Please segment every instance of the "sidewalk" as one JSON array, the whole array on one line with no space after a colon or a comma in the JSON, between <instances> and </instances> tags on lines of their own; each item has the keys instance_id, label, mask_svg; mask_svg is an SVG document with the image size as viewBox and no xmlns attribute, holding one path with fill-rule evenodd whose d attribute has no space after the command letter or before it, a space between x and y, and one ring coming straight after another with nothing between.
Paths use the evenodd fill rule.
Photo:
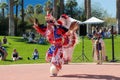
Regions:
<instances>
[{"instance_id":1,"label":"sidewalk","mask_svg":"<svg viewBox=\"0 0 120 80\"><path fill-rule=\"evenodd\" d=\"M58 77L50 77L49 70L50 65L48 64L27 64L11 65L0 65L0 80L120 80L120 63L105 63L102 65L97 65L94 63L71 63L67 65L64 65L62 70L59 72Z\"/></svg>"}]
</instances>

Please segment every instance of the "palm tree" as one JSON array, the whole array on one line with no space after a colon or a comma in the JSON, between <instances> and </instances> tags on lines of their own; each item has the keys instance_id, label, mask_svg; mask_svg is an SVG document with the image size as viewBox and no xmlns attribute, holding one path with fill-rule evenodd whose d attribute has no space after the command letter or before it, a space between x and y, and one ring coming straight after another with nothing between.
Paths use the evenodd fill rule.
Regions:
<instances>
[{"instance_id":1,"label":"palm tree","mask_svg":"<svg viewBox=\"0 0 120 80\"><path fill-rule=\"evenodd\" d=\"M22 28L23 34L25 32L24 23L24 15L25 17L24 10L24 0L21 0L21 6L22 16L21 14L22 20Z\"/></svg>"},{"instance_id":2,"label":"palm tree","mask_svg":"<svg viewBox=\"0 0 120 80\"><path fill-rule=\"evenodd\" d=\"M64 13L64 0L60 0L58 8L59 10L58 14L59 13L58 17L59 16Z\"/></svg>"},{"instance_id":3,"label":"palm tree","mask_svg":"<svg viewBox=\"0 0 120 80\"><path fill-rule=\"evenodd\" d=\"M41 4L37 4L36 6L35 4L34 13L39 14L43 12L43 8Z\"/></svg>"},{"instance_id":4,"label":"palm tree","mask_svg":"<svg viewBox=\"0 0 120 80\"><path fill-rule=\"evenodd\" d=\"M53 4L51 0L48 0L45 4L45 5L44 9L46 13L47 10L52 10L53 8Z\"/></svg>"},{"instance_id":5,"label":"palm tree","mask_svg":"<svg viewBox=\"0 0 120 80\"><path fill-rule=\"evenodd\" d=\"M85 8L85 12L86 18L87 19L91 17L91 0L85 0L84 4Z\"/></svg>"},{"instance_id":6,"label":"palm tree","mask_svg":"<svg viewBox=\"0 0 120 80\"><path fill-rule=\"evenodd\" d=\"M61 8L60 9L62 15L64 12L64 0L61 0L60 3Z\"/></svg>"},{"instance_id":7,"label":"palm tree","mask_svg":"<svg viewBox=\"0 0 120 80\"><path fill-rule=\"evenodd\" d=\"M20 4L21 6L21 0L14 0L14 4L16 7L16 19L18 16L18 8Z\"/></svg>"},{"instance_id":8,"label":"palm tree","mask_svg":"<svg viewBox=\"0 0 120 80\"><path fill-rule=\"evenodd\" d=\"M15 28L15 35L17 35L18 29L17 25L18 23L18 8L21 3L21 0L14 0L14 4L16 7L16 15Z\"/></svg>"},{"instance_id":9,"label":"palm tree","mask_svg":"<svg viewBox=\"0 0 120 80\"><path fill-rule=\"evenodd\" d=\"M120 35L120 0L116 0L116 11L117 9L116 16L118 24L118 32Z\"/></svg>"},{"instance_id":10,"label":"palm tree","mask_svg":"<svg viewBox=\"0 0 120 80\"><path fill-rule=\"evenodd\" d=\"M34 7L32 5L28 5L26 11L27 14L31 16L34 14Z\"/></svg>"},{"instance_id":11,"label":"palm tree","mask_svg":"<svg viewBox=\"0 0 120 80\"><path fill-rule=\"evenodd\" d=\"M69 9L70 7L70 13L71 17L75 16L73 15L73 11L74 7L76 7L78 5L76 1L77 0L67 0L66 5Z\"/></svg>"},{"instance_id":12,"label":"palm tree","mask_svg":"<svg viewBox=\"0 0 120 80\"><path fill-rule=\"evenodd\" d=\"M4 2L0 4L0 8L2 9L2 15L4 19L5 16L5 9L9 8L8 7L8 4Z\"/></svg>"},{"instance_id":13,"label":"palm tree","mask_svg":"<svg viewBox=\"0 0 120 80\"><path fill-rule=\"evenodd\" d=\"M14 1L15 0L8 0L10 1L9 4L10 8L9 12L10 10L9 14L10 12L9 21L9 35L14 36L15 34L14 35L15 30L14 21L14 15L13 10L14 12L13 8L14 4L13 5Z\"/></svg>"},{"instance_id":14,"label":"palm tree","mask_svg":"<svg viewBox=\"0 0 120 80\"><path fill-rule=\"evenodd\" d=\"M48 0L45 5L45 9L44 7L45 11L49 9L50 11L56 19L58 19L60 15L64 13L64 0L51 0L53 1L49 0ZM52 11L51 12L51 10L52 10Z\"/></svg>"},{"instance_id":15,"label":"palm tree","mask_svg":"<svg viewBox=\"0 0 120 80\"><path fill-rule=\"evenodd\" d=\"M86 18L87 19L91 17L91 0L85 0L84 4L85 8L85 12ZM87 26L87 33L91 33L91 26L90 28L88 24Z\"/></svg>"},{"instance_id":16,"label":"palm tree","mask_svg":"<svg viewBox=\"0 0 120 80\"><path fill-rule=\"evenodd\" d=\"M53 11L53 15L57 20L58 16L58 9L57 4L59 0L54 0Z\"/></svg>"}]
</instances>

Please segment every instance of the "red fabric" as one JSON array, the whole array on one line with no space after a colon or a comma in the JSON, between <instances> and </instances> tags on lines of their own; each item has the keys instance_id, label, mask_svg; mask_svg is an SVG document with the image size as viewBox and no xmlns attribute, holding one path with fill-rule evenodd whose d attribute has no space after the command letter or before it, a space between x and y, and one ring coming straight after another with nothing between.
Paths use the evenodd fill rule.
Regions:
<instances>
[{"instance_id":1,"label":"red fabric","mask_svg":"<svg viewBox=\"0 0 120 80\"><path fill-rule=\"evenodd\" d=\"M33 27L36 31L42 35L45 35L45 32L47 28L41 28L41 26L35 25Z\"/></svg>"},{"instance_id":2,"label":"red fabric","mask_svg":"<svg viewBox=\"0 0 120 80\"><path fill-rule=\"evenodd\" d=\"M68 15L64 14L62 14L62 18L63 16L66 20L68 17Z\"/></svg>"},{"instance_id":3,"label":"red fabric","mask_svg":"<svg viewBox=\"0 0 120 80\"><path fill-rule=\"evenodd\" d=\"M57 22L60 26L61 25L63 24L61 20L57 20Z\"/></svg>"}]
</instances>

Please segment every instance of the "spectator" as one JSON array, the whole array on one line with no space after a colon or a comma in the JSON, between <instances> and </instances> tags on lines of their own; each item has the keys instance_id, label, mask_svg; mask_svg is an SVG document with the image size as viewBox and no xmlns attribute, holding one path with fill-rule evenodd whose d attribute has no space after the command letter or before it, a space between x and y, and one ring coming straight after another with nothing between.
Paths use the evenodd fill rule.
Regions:
<instances>
[{"instance_id":1,"label":"spectator","mask_svg":"<svg viewBox=\"0 0 120 80\"><path fill-rule=\"evenodd\" d=\"M35 35L32 31L31 33L31 36L33 40L35 39Z\"/></svg>"},{"instance_id":2,"label":"spectator","mask_svg":"<svg viewBox=\"0 0 120 80\"><path fill-rule=\"evenodd\" d=\"M44 37L40 37L38 40L38 44L45 44L46 42Z\"/></svg>"},{"instance_id":3,"label":"spectator","mask_svg":"<svg viewBox=\"0 0 120 80\"><path fill-rule=\"evenodd\" d=\"M2 44L7 44L7 39L5 35L2 41L4 43Z\"/></svg>"},{"instance_id":4,"label":"spectator","mask_svg":"<svg viewBox=\"0 0 120 80\"><path fill-rule=\"evenodd\" d=\"M3 47L1 41L0 44L0 59L2 60L6 60L7 55L8 55L5 48Z\"/></svg>"},{"instance_id":5,"label":"spectator","mask_svg":"<svg viewBox=\"0 0 120 80\"><path fill-rule=\"evenodd\" d=\"M31 36L28 38L28 42L30 43L34 43L34 41Z\"/></svg>"},{"instance_id":6,"label":"spectator","mask_svg":"<svg viewBox=\"0 0 120 80\"><path fill-rule=\"evenodd\" d=\"M27 37L27 36L25 32L22 36L24 40L25 39L26 41Z\"/></svg>"},{"instance_id":7,"label":"spectator","mask_svg":"<svg viewBox=\"0 0 120 80\"><path fill-rule=\"evenodd\" d=\"M33 55L32 59L34 60L39 59L39 54L37 49L35 47L33 54L31 55ZM28 59L29 60L30 60L29 56Z\"/></svg>"},{"instance_id":8,"label":"spectator","mask_svg":"<svg viewBox=\"0 0 120 80\"><path fill-rule=\"evenodd\" d=\"M33 56L34 61L35 59L39 59L39 54L37 49L34 49Z\"/></svg>"},{"instance_id":9,"label":"spectator","mask_svg":"<svg viewBox=\"0 0 120 80\"><path fill-rule=\"evenodd\" d=\"M37 41L32 39L32 37L29 37L28 39L28 43L37 43Z\"/></svg>"},{"instance_id":10,"label":"spectator","mask_svg":"<svg viewBox=\"0 0 120 80\"><path fill-rule=\"evenodd\" d=\"M22 57L20 57L16 49L14 49L12 55L13 62L14 61L22 59Z\"/></svg>"},{"instance_id":11,"label":"spectator","mask_svg":"<svg viewBox=\"0 0 120 80\"><path fill-rule=\"evenodd\" d=\"M102 64L103 61L106 61L106 57L105 48L105 44L102 38L101 39L101 34L96 34L94 35L95 39L93 38L92 37L93 50L93 57L96 62L97 60L97 64Z\"/></svg>"}]
</instances>

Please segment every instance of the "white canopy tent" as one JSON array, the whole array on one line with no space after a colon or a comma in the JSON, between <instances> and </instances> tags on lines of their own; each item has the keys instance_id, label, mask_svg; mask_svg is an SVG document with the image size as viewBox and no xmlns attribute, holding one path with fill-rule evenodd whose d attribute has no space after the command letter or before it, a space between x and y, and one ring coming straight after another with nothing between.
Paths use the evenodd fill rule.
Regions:
<instances>
[{"instance_id":1,"label":"white canopy tent","mask_svg":"<svg viewBox=\"0 0 120 80\"><path fill-rule=\"evenodd\" d=\"M70 17L71 22L74 22L75 21L79 23L79 24L83 23L80 21Z\"/></svg>"},{"instance_id":2,"label":"white canopy tent","mask_svg":"<svg viewBox=\"0 0 120 80\"><path fill-rule=\"evenodd\" d=\"M91 33L91 27L89 27L89 24L99 24L104 22L104 21L95 17L92 17L87 20L83 22L83 24L87 24L87 33Z\"/></svg>"},{"instance_id":3,"label":"white canopy tent","mask_svg":"<svg viewBox=\"0 0 120 80\"><path fill-rule=\"evenodd\" d=\"M82 23L84 24L97 24L105 22L104 21L95 17L92 17L87 20Z\"/></svg>"}]
</instances>

